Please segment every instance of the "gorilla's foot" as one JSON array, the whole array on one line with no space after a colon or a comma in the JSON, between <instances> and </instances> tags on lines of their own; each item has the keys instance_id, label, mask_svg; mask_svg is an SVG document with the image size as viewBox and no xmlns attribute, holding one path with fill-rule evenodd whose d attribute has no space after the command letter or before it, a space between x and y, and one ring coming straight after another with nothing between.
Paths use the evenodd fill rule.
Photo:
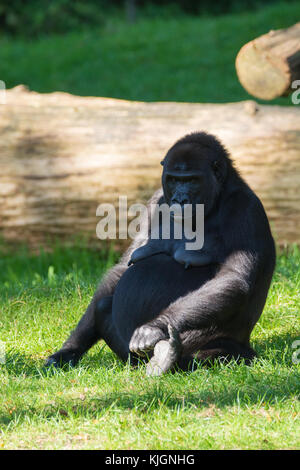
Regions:
<instances>
[{"instance_id":1,"label":"gorilla's foot","mask_svg":"<svg viewBox=\"0 0 300 470\"><path fill-rule=\"evenodd\" d=\"M74 366L77 364L80 358L80 354L77 352L71 349L61 349L61 350L47 358L45 362L45 366L48 367L55 366L53 367L59 368L65 366L65 365Z\"/></svg>"},{"instance_id":2,"label":"gorilla's foot","mask_svg":"<svg viewBox=\"0 0 300 470\"><path fill-rule=\"evenodd\" d=\"M157 343L154 348L154 352L153 356L147 365L146 370L146 374L149 376L157 376L161 375L171 369L179 359L181 355L182 350L182 346L178 331L170 325L168 325L169 340L162 340Z\"/></svg>"}]
</instances>

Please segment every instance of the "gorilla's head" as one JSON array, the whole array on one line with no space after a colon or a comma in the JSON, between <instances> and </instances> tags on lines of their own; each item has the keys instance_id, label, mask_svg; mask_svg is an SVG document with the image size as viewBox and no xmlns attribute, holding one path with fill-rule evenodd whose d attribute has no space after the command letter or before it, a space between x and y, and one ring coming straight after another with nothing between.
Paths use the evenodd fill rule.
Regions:
<instances>
[{"instance_id":1,"label":"gorilla's head","mask_svg":"<svg viewBox=\"0 0 300 470\"><path fill-rule=\"evenodd\" d=\"M167 153L162 163L163 167L162 183L165 199L168 205L177 204L182 205L191 203L194 209L197 204L204 204L206 215L211 210L215 203L226 179L228 165L230 164L227 152L220 142L214 136L201 132L187 135L175 143Z\"/></svg>"}]
</instances>

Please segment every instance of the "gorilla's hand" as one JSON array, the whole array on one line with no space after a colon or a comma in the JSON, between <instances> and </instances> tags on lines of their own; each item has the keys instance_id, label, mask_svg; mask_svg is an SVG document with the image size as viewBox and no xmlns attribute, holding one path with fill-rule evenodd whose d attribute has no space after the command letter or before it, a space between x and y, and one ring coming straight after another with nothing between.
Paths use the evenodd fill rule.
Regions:
<instances>
[{"instance_id":1,"label":"gorilla's hand","mask_svg":"<svg viewBox=\"0 0 300 470\"><path fill-rule=\"evenodd\" d=\"M145 324L135 330L131 339L129 346L130 351L142 355L146 352L153 349L157 342L167 338L167 336L160 328L152 326Z\"/></svg>"}]
</instances>

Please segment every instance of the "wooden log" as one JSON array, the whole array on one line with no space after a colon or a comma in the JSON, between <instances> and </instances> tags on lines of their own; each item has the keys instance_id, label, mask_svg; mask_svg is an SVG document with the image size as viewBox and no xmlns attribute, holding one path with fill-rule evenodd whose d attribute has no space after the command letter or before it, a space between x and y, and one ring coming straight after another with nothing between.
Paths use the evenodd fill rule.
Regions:
<instances>
[{"instance_id":1,"label":"wooden log","mask_svg":"<svg viewBox=\"0 0 300 470\"><path fill-rule=\"evenodd\" d=\"M266 100L271 100L280 96L287 95L293 91L291 86L294 80L300 79L300 22L289 28L272 31L251 41L243 46L239 52L236 59L236 69L239 80L248 93L258 98Z\"/></svg>"},{"instance_id":2,"label":"wooden log","mask_svg":"<svg viewBox=\"0 0 300 470\"><path fill-rule=\"evenodd\" d=\"M189 132L203 130L215 134L226 145L242 175L260 197L268 213L275 237L279 243L300 242L300 109L295 107L259 106L250 101L230 104L162 103L131 102L112 99L73 96L65 93L40 94L18 87L7 92L6 105L0 106L0 235L10 240L33 243L43 243L53 236L69 239L74 234L85 233L97 242L95 230L100 218L96 216L96 207L102 202L117 203L119 195L127 195L129 203L146 201L160 184L161 168L159 163L170 146L179 138Z\"/></svg>"}]
</instances>

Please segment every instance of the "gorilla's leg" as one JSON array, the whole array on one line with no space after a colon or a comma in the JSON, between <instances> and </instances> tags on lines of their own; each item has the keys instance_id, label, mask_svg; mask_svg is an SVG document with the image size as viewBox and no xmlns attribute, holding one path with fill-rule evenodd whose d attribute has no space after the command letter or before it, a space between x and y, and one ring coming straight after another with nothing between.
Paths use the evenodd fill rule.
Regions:
<instances>
[{"instance_id":1,"label":"gorilla's leg","mask_svg":"<svg viewBox=\"0 0 300 470\"><path fill-rule=\"evenodd\" d=\"M74 331L71 334L60 350L50 356L45 363L46 366L54 365L56 367L60 367L67 363L72 366L76 365L83 354L94 345L99 338L96 326L96 318L97 302L93 299ZM107 297L102 300L107 304L103 307L108 309L112 302L104 299L110 299Z\"/></svg>"},{"instance_id":2,"label":"gorilla's leg","mask_svg":"<svg viewBox=\"0 0 300 470\"><path fill-rule=\"evenodd\" d=\"M249 346L244 345L231 338L225 338L227 337L213 339L201 345L200 349L193 353L191 353L191 349L188 343L189 334L183 340L183 353L177 364L180 369L185 370L190 370L196 368L198 363L201 366L207 366L212 365L214 361L218 360L225 363L233 359L238 362L244 361L248 366L256 356L255 351ZM195 332L192 332L193 336Z\"/></svg>"},{"instance_id":3,"label":"gorilla's leg","mask_svg":"<svg viewBox=\"0 0 300 470\"><path fill-rule=\"evenodd\" d=\"M52 365L59 366L68 363L72 365L76 364L82 355L96 343L102 337L100 331L102 331L101 318L105 323L107 315L111 316L112 297L113 297L115 288L117 284L127 268L127 262L125 261L114 266L104 277L86 311L75 329L71 334L60 350L48 358L46 365Z\"/></svg>"},{"instance_id":4,"label":"gorilla's leg","mask_svg":"<svg viewBox=\"0 0 300 470\"><path fill-rule=\"evenodd\" d=\"M103 339L106 343L118 356L121 360L126 361L129 356L129 349L128 345L123 341L118 332L113 321L112 314L112 297L105 297L98 302L95 314L96 322L96 328L99 339Z\"/></svg>"},{"instance_id":5,"label":"gorilla's leg","mask_svg":"<svg viewBox=\"0 0 300 470\"><path fill-rule=\"evenodd\" d=\"M129 353L128 347L120 338L112 320L112 296L107 296L96 302L92 302L76 328L71 334L60 350L49 357L46 362L46 366L54 365L58 367L68 363L73 367L77 363L83 354L95 344L98 340L103 339L114 352L123 360L127 360Z\"/></svg>"},{"instance_id":6,"label":"gorilla's leg","mask_svg":"<svg viewBox=\"0 0 300 470\"><path fill-rule=\"evenodd\" d=\"M197 336L201 338L200 332L194 331L184 333L181 338L177 331L169 325L168 327L170 339L159 341L154 348L154 353L152 358L147 365L147 375L157 376L177 366L182 370L186 371L195 369L198 364L202 366L210 365L216 360L227 362L233 359L237 361L244 360L246 364L250 364L256 355L255 351L250 347L243 345L232 339L228 338L217 338L201 345L197 351L193 353L191 350L196 347L195 340Z\"/></svg>"},{"instance_id":7,"label":"gorilla's leg","mask_svg":"<svg viewBox=\"0 0 300 470\"><path fill-rule=\"evenodd\" d=\"M180 359L182 352L182 344L180 339L179 334L171 325L168 325L169 340L162 340L157 343L154 348L153 356L146 366L146 371L147 375L152 376L158 376L166 372L172 368Z\"/></svg>"}]
</instances>

